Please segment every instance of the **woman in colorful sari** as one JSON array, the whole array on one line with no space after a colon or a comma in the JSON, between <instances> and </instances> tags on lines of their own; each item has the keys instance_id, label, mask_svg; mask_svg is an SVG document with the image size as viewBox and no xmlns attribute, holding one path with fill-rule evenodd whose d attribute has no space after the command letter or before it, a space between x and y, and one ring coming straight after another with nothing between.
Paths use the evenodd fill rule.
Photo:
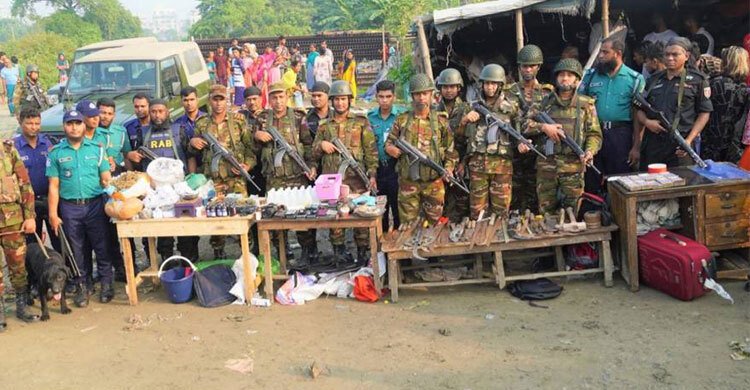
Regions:
<instances>
[{"instance_id":1,"label":"woman in colorful sari","mask_svg":"<svg viewBox=\"0 0 750 390\"><path fill-rule=\"evenodd\" d=\"M341 75L341 79L348 82L353 93L352 104L356 100L357 94L356 71L356 62L355 58L351 49L347 49L344 56L345 59L344 62Z\"/></svg>"}]
</instances>

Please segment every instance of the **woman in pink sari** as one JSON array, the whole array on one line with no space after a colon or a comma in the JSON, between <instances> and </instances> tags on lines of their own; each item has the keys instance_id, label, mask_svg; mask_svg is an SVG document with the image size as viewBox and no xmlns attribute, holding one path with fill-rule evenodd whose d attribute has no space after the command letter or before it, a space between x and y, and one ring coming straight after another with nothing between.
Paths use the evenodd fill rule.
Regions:
<instances>
[{"instance_id":1,"label":"woman in pink sari","mask_svg":"<svg viewBox=\"0 0 750 390\"><path fill-rule=\"evenodd\" d=\"M263 54L259 56L260 62L257 62L258 66L256 73L257 84L262 92L263 106L268 109L268 88L271 83L270 80L270 71L276 58L276 54L270 46L266 46Z\"/></svg>"}]
</instances>

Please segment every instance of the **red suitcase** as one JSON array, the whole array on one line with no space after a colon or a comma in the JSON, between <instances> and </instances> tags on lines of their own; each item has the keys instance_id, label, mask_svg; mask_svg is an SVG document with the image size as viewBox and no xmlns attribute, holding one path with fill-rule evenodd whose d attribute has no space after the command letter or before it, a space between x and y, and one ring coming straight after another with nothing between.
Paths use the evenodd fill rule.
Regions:
<instances>
[{"instance_id":1,"label":"red suitcase","mask_svg":"<svg viewBox=\"0 0 750 390\"><path fill-rule=\"evenodd\" d=\"M710 251L703 245L691 239L669 231L665 229L657 229L638 238L639 267L641 283L684 301L689 301L704 295L706 291L703 286L705 275L702 264L703 259L708 265L713 261Z\"/></svg>"}]
</instances>

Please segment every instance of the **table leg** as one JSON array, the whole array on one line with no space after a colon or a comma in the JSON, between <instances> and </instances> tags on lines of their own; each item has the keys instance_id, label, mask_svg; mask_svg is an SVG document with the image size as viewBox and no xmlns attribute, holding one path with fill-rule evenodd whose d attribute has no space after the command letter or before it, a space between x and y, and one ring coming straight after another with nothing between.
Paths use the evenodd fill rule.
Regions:
<instances>
[{"instance_id":1,"label":"table leg","mask_svg":"<svg viewBox=\"0 0 750 390\"><path fill-rule=\"evenodd\" d=\"M259 248L264 260L264 289L266 296L272 303L274 299L273 280L272 263L269 231L260 228L258 229L259 243Z\"/></svg>"},{"instance_id":2,"label":"table leg","mask_svg":"<svg viewBox=\"0 0 750 390\"><path fill-rule=\"evenodd\" d=\"M399 297L398 294L399 277L400 273L398 260L394 259L388 259L388 271L389 286L391 298L392 303L398 302Z\"/></svg>"},{"instance_id":3,"label":"table leg","mask_svg":"<svg viewBox=\"0 0 750 390\"><path fill-rule=\"evenodd\" d=\"M502 254L501 250L494 252L494 256L495 270L496 280L500 289L504 289L506 285L504 268Z\"/></svg>"},{"instance_id":4,"label":"table leg","mask_svg":"<svg viewBox=\"0 0 750 390\"><path fill-rule=\"evenodd\" d=\"M127 293L130 305L138 305L137 289L135 277L135 273L131 248L130 241L128 238L120 238L123 253L124 263L127 283L126 286L126 293Z\"/></svg>"},{"instance_id":5,"label":"table leg","mask_svg":"<svg viewBox=\"0 0 750 390\"><path fill-rule=\"evenodd\" d=\"M251 267L250 260L250 254L248 233L240 234L240 243L242 255L243 269L243 279L245 299L245 303L248 305L256 290L255 282L256 271Z\"/></svg>"},{"instance_id":6,"label":"table leg","mask_svg":"<svg viewBox=\"0 0 750 390\"><path fill-rule=\"evenodd\" d=\"M626 260L627 262L630 290L634 292L639 290L639 264L637 246L637 228L634 214L632 218L628 218L625 229L626 241L622 244L626 245ZM628 200L626 209L635 212L637 209L637 201L633 198Z\"/></svg>"},{"instance_id":7,"label":"table leg","mask_svg":"<svg viewBox=\"0 0 750 390\"><path fill-rule=\"evenodd\" d=\"M476 255L475 253L475 278L479 279L484 277L483 276L483 266L482 255L481 253L477 253Z\"/></svg>"},{"instance_id":8,"label":"table leg","mask_svg":"<svg viewBox=\"0 0 750 390\"><path fill-rule=\"evenodd\" d=\"M611 251L610 242L607 240L605 240L600 242L600 254L603 260L604 266L604 279L606 287L613 287L613 280L612 276L614 267Z\"/></svg>"},{"instance_id":9,"label":"table leg","mask_svg":"<svg viewBox=\"0 0 750 390\"><path fill-rule=\"evenodd\" d=\"M556 246L555 249L555 258L558 272L559 271L565 271L565 260L562 248L562 246Z\"/></svg>"},{"instance_id":10,"label":"table leg","mask_svg":"<svg viewBox=\"0 0 750 390\"><path fill-rule=\"evenodd\" d=\"M382 291L383 285L380 275L379 263L377 257L378 250L377 231L376 227L371 226L369 229L369 235L371 255L371 265L374 275L374 280L376 289L378 292Z\"/></svg>"},{"instance_id":11,"label":"table leg","mask_svg":"<svg viewBox=\"0 0 750 390\"><path fill-rule=\"evenodd\" d=\"M279 236L279 247L278 249L280 266L281 272L286 275L288 271L287 266L287 255L286 251L287 231L283 230L280 230L276 232Z\"/></svg>"},{"instance_id":12,"label":"table leg","mask_svg":"<svg viewBox=\"0 0 750 390\"><path fill-rule=\"evenodd\" d=\"M147 240L149 248L149 256L150 264L148 270L151 271L157 272L159 268L160 264L157 256L158 256L156 248L157 239L154 237L148 237Z\"/></svg>"}]
</instances>

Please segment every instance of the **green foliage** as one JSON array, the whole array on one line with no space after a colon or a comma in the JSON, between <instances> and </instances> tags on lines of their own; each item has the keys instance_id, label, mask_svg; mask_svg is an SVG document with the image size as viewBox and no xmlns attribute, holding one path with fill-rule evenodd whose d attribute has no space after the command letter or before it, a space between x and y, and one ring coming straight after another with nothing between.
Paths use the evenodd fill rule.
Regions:
<instances>
[{"instance_id":1,"label":"green foliage","mask_svg":"<svg viewBox=\"0 0 750 390\"><path fill-rule=\"evenodd\" d=\"M388 72L388 79L394 82L398 86L407 86L411 78L416 72L413 63L412 56L402 56L399 64ZM399 88L396 92L397 96L401 99L406 99L406 93L404 89Z\"/></svg>"},{"instance_id":2,"label":"green foliage","mask_svg":"<svg viewBox=\"0 0 750 390\"><path fill-rule=\"evenodd\" d=\"M67 10L60 10L40 20L39 23L45 31L58 34L70 38L77 48L94 42L98 42L102 40L102 35L99 27L95 24L85 21L75 13Z\"/></svg>"},{"instance_id":3,"label":"green foliage","mask_svg":"<svg viewBox=\"0 0 750 390\"><path fill-rule=\"evenodd\" d=\"M264 36L287 35L304 35L312 32L313 4L308 0L201 0L197 8L201 14L201 19L190 28L190 35L196 38L223 37Z\"/></svg>"},{"instance_id":4,"label":"green foliage","mask_svg":"<svg viewBox=\"0 0 750 390\"><path fill-rule=\"evenodd\" d=\"M24 75L26 65L34 64L40 67L40 78L44 87L48 88L58 82L58 73L56 67L57 56L59 52L72 53L76 47L74 43L70 38L49 32L32 32L16 40L9 41L4 46L4 50L8 53L19 57L19 64L22 76Z\"/></svg>"},{"instance_id":5,"label":"green foliage","mask_svg":"<svg viewBox=\"0 0 750 390\"><path fill-rule=\"evenodd\" d=\"M2 18L0 21L0 42L4 42L20 38L21 37L30 31L30 26L26 25L22 21L18 19L8 18Z\"/></svg>"}]
</instances>

